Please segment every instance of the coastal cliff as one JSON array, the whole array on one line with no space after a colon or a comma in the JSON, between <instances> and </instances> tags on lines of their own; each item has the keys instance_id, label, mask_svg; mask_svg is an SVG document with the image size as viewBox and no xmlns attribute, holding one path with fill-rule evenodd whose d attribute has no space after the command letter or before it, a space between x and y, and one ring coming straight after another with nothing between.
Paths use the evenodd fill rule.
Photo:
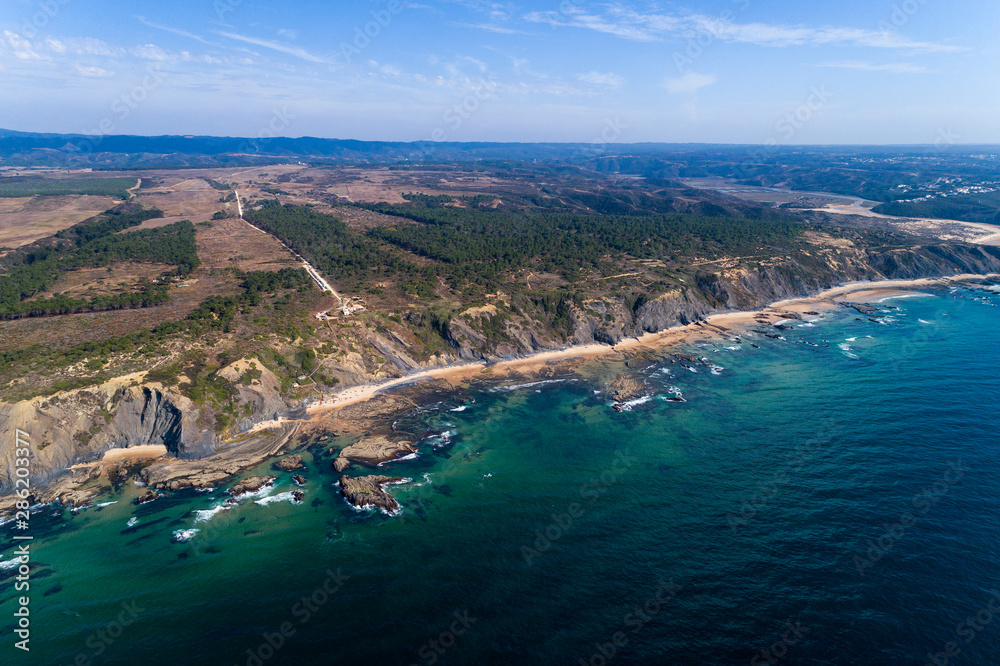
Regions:
<instances>
[{"instance_id":1,"label":"coastal cliff","mask_svg":"<svg viewBox=\"0 0 1000 666\"><path fill-rule=\"evenodd\" d=\"M636 299L621 297L564 300L552 314L530 309L528 300L509 299L503 309L487 306L458 313L436 324L445 348L422 362L404 337L385 330L369 335L368 340L401 377L415 371L471 360L492 361L575 344L610 343L698 321L713 313L761 308L777 300L808 296L837 285L854 281L927 278L969 273L1000 273L1000 248L960 244L936 244L874 252L850 248L822 249L765 265L704 269L676 287ZM217 371L236 388L234 402L241 417L229 424L209 402L196 403L177 388L145 380L144 373L117 378L103 384L0 405L0 420L4 439L0 448L0 496L11 493L15 469L14 428L29 432L33 446L32 477L37 499L52 499L52 492L37 492L62 479L64 491L69 467L83 463L97 463L106 450L161 443L167 450L168 459L143 470L143 479L151 486L169 489L212 485L280 450L291 441L295 430L278 425L260 433L247 434L254 427L302 408L302 401L283 392L278 378L266 368L242 359ZM385 373L365 374L355 365L349 369L354 384L384 379ZM350 460L353 451L345 451L344 462ZM402 454L411 449L400 444Z\"/></svg>"}]
</instances>

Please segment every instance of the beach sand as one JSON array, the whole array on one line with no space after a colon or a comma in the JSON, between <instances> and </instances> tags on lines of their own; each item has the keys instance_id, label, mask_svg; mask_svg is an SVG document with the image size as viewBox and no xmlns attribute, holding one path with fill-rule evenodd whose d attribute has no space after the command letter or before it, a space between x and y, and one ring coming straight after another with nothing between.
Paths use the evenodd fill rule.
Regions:
<instances>
[{"instance_id":1,"label":"beach sand","mask_svg":"<svg viewBox=\"0 0 1000 666\"><path fill-rule=\"evenodd\" d=\"M924 296L921 292L912 291L913 287L931 286L987 277L1000 277L994 274L988 275L963 274L951 277L850 283L820 293L814 296L780 301L760 310L721 313L709 316L703 321L625 340L615 345L589 344L547 351L525 357L489 364L482 362L459 364L432 369L379 383L350 387L309 406L306 412L317 419L331 411L369 400L378 393L402 386L433 379L444 379L455 385L488 374L493 378L512 372L530 374L555 361L574 359L591 359L610 354L644 348L654 349L678 345L696 339L716 338L739 334L731 328L757 324L758 319L776 323L791 314L799 317L808 312L819 312L836 308L838 302L874 302L901 297Z\"/></svg>"}]
</instances>

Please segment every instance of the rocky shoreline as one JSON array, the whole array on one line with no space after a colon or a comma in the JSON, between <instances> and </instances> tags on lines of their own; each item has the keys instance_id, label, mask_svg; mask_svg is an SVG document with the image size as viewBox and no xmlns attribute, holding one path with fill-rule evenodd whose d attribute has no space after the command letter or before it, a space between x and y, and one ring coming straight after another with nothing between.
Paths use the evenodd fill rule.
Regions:
<instances>
[{"instance_id":1,"label":"rocky shoreline","mask_svg":"<svg viewBox=\"0 0 1000 666\"><path fill-rule=\"evenodd\" d=\"M293 451L305 443L327 437L331 434L358 436L357 441L340 449L332 464L335 471L342 473L352 465L373 467L415 454L417 450L413 440L386 431L386 424L422 405L441 400L453 394L455 381L441 378L398 387L391 392L376 393L371 399L311 414L301 405L291 411L270 430L263 430L218 447L209 455L197 456L175 451L168 457L140 462L136 480L153 491L215 488L242 472L277 456L286 456L273 462L274 470L304 472L303 457ZM118 463L96 464L68 469L61 476L37 482L32 504L60 503L72 507L86 506L98 495L118 488L134 469ZM501 377L534 376L573 371L584 359L571 356L570 348L558 363L528 360L501 376L495 370L501 363L461 376L461 382L476 376L488 381ZM659 339L632 343L632 349L677 343L692 335L724 335L731 332L717 324L705 322L687 327L671 338L669 332L649 336ZM607 385L616 406L644 398L648 393L641 380L622 373ZM597 358L628 360L627 343L589 355ZM779 309L774 307L755 312L735 313L721 317L741 315L749 325L765 323L765 311ZM701 364L701 359L674 352L673 360L686 367ZM11 513L17 497L11 495L0 498L0 516ZM358 491L349 494L369 501L374 496L387 506L392 504L376 493L362 493ZM804 303L834 301L833 295L799 299ZM180 420L171 422L170 427L186 428L190 421L183 414ZM794 319L794 313L784 307L780 311L784 318ZM930 285L945 280L919 280L920 285ZM904 281L873 286L906 286ZM806 307L799 310L806 314L817 314ZM165 394L157 398L159 404L169 399ZM836 290L841 297L851 289ZM872 285L857 285L857 291ZM134 397L135 390L124 394Z\"/></svg>"}]
</instances>

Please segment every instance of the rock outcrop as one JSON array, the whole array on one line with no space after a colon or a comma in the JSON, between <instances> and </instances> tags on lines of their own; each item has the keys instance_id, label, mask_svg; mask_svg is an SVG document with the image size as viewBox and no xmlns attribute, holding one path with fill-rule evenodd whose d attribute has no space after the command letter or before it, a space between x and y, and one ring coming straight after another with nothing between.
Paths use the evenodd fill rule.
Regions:
<instances>
[{"instance_id":1,"label":"rock outcrop","mask_svg":"<svg viewBox=\"0 0 1000 666\"><path fill-rule=\"evenodd\" d=\"M263 477L259 476L254 476L239 482L229 489L229 493L234 499L244 495L258 492L263 488L267 486L273 486L273 482L278 477L272 476Z\"/></svg>"},{"instance_id":2,"label":"rock outcrop","mask_svg":"<svg viewBox=\"0 0 1000 666\"><path fill-rule=\"evenodd\" d=\"M400 506L396 500L385 491L385 486L395 484L406 483L410 479L384 476L368 476L360 477L342 476L340 480L341 494L354 506L359 508L376 507L392 514L399 512Z\"/></svg>"},{"instance_id":3,"label":"rock outcrop","mask_svg":"<svg viewBox=\"0 0 1000 666\"><path fill-rule=\"evenodd\" d=\"M302 456L298 454L293 454L295 455L288 456L274 463L275 468L285 471L295 471L304 469Z\"/></svg>"},{"instance_id":4,"label":"rock outcrop","mask_svg":"<svg viewBox=\"0 0 1000 666\"><path fill-rule=\"evenodd\" d=\"M342 449L338 457L334 462L334 469L339 472L344 471L351 462L358 462L366 465L373 466L396 459L416 452L415 442L407 440L393 440L383 435L364 437L356 443Z\"/></svg>"}]
</instances>

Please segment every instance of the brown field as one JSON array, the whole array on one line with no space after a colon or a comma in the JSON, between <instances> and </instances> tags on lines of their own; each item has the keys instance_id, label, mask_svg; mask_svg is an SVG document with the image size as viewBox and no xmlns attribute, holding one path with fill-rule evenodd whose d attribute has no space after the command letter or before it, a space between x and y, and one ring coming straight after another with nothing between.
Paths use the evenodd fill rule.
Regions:
<instances>
[{"instance_id":1,"label":"brown field","mask_svg":"<svg viewBox=\"0 0 1000 666\"><path fill-rule=\"evenodd\" d=\"M20 198L5 198L0 201L0 246L16 248L52 235L59 231L107 210L121 201L112 197L68 195Z\"/></svg>"},{"instance_id":2,"label":"brown field","mask_svg":"<svg viewBox=\"0 0 1000 666\"><path fill-rule=\"evenodd\" d=\"M187 216L179 215L160 218L155 218L147 220L137 226L126 229L117 233L127 233L137 231L162 227L182 221L189 220L196 223L206 221L210 219L212 215L203 215Z\"/></svg>"},{"instance_id":3,"label":"brown field","mask_svg":"<svg viewBox=\"0 0 1000 666\"><path fill-rule=\"evenodd\" d=\"M83 268L66 273L53 285L51 290L40 295L42 297L50 297L55 293L63 293L74 298L79 298L120 293L130 290L140 278L154 279L164 272L175 267L165 264L124 262L107 267Z\"/></svg>"},{"instance_id":4,"label":"brown field","mask_svg":"<svg viewBox=\"0 0 1000 666\"><path fill-rule=\"evenodd\" d=\"M202 264L181 286L171 287L171 302L156 307L140 309L34 318L0 322L0 351L12 350L38 343L57 348L69 347L82 342L100 340L154 327L161 323L182 319L209 296L238 293L237 277L219 270L231 266L245 271L258 270L274 270L300 264L274 237L260 232L241 220L227 219L196 227L198 249ZM157 264L124 263L112 267L111 273L105 268L85 269L69 273L53 286L53 291L66 292L73 296L92 296L98 293L114 293L128 287L119 283L133 284L141 277L155 277L169 267Z\"/></svg>"}]
</instances>

